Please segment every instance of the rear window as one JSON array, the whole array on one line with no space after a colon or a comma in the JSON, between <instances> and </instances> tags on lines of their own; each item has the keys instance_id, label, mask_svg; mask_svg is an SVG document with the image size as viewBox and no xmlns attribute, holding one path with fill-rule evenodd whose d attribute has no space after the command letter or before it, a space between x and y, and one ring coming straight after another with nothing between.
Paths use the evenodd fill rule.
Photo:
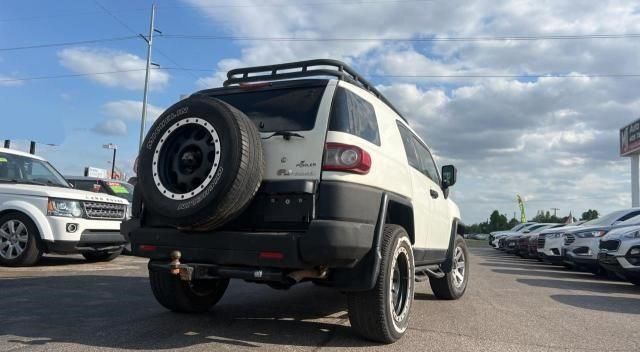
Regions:
<instances>
[{"instance_id":1,"label":"rear window","mask_svg":"<svg viewBox=\"0 0 640 352\"><path fill-rule=\"evenodd\" d=\"M348 133L359 137L380 146L380 140L377 122L374 107L369 102L355 94L343 88L339 87L336 91L332 104L329 130Z\"/></svg>"},{"instance_id":2,"label":"rear window","mask_svg":"<svg viewBox=\"0 0 640 352\"><path fill-rule=\"evenodd\" d=\"M222 100L235 107L244 113L254 122L261 132L294 131L304 131L313 130L319 106L326 86L318 86L316 87L302 87L249 91L223 95L215 95L215 98Z\"/></svg>"}]
</instances>

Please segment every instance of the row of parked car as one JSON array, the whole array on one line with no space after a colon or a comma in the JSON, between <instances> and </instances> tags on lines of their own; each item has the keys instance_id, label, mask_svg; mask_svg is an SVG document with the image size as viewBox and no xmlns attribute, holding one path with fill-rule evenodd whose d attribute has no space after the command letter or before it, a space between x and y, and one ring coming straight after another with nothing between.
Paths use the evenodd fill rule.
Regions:
<instances>
[{"instance_id":1,"label":"row of parked car","mask_svg":"<svg viewBox=\"0 0 640 352\"><path fill-rule=\"evenodd\" d=\"M640 208L632 208L613 212L591 221L568 224L543 223L529 222L520 224L507 231L492 232L488 240L490 245L496 249L518 255L524 258L532 258L558 265L563 265L569 268L585 269L599 275L615 276L626 280L636 285L640 285Z\"/></svg>"}]
</instances>

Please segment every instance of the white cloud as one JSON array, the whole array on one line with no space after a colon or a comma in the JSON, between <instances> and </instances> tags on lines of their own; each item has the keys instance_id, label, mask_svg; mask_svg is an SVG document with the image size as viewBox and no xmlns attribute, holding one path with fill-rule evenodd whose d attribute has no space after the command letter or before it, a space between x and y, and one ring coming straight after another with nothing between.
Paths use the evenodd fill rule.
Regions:
<instances>
[{"instance_id":1,"label":"white cloud","mask_svg":"<svg viewBox=\"0 0 640 352\"><path fill-rule=\"evenodd\" d=\"M102 108L104 115L111 118L115 118L127 121L139 121L142 113L142 102L134 100L119 100L105 103ZM165 110L152 104L147 104L147 122L153 122Z\"/></svg>"},{"instance_id":2,"label":"white cloud","mask_svg":"<svg viewBox=\"0 0 640 352\"><path fill-rule=\"evenodd\" d=\"M86 76L90 79L103 85L111 87L121 87L132 90L139 90L143 89L145 76L145 67L146 61L136 55L121 51L106 49L102 49L78 47L64 49L58 52L60 64L75 73L84 74L100 72L108 72L125 71L119 73L101 74ZM158 70L152 70L150 76L150 89L154 90L163 88L168 84L169 78L169 73Z\"/></svg>"},{"instance_id":3,"label":"white cloud","mask_svg":"<svg viewBox=\"0 0 640 352\"><path fill-rule=\"evenodd\" d=\"M106 119L96 124L91 130L98 134L109 136L123 136L127 134L127 127L125 123L121 120L117 119Z\"/></svg>"},{"instance_id":4,"label":"white cloud","mask_svg":"<svg viewBox=\"0 0 640 352\"><path fill-rule=\"evenodd\" d=\"M226 71L232 68L315 58L333 58L345 61L376 81L380 90L407 116L411 123L435 150L442 162L452 161L460 167L460 181L452 193L460 205L466 222L482 221L495 208L510 215L517 210L514 194L528 195L528 213L559 207L564 214L571 210L576 214L594 207L602 212L629 205L627 161L617 156L618 128L639 116L638 78L570 78L548 77L532 80L504 78L384 78L379 75L498 75L638 73L640 57L635 38L603 39L519 41L469 41L421 43L368 41L238 41L239 55L219 60L216 73L197 82L203 87L220 86ZM635 3L624 0L581 1L579 7L572 1L535 2L520 0L480 0L462 5L458 1L362 3L337 3L277 2L277 6L266 6L260 0L249 1L250 6L226 9L214 7L218 0L182 0L197 7L216 26L235 36L305 38L427 38L433 36L464 37L499 36L531 36L640 33L640 13Z\"/></svg>"}]
</instances>

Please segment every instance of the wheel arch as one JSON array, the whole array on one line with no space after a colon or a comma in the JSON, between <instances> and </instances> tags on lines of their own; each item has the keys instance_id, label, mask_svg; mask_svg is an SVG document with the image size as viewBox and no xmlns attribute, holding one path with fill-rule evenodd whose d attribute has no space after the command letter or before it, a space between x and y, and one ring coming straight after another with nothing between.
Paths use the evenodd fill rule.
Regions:
<instances>
[{"instance_id":1,"label":"wheel arch","mask_svg":"<svg viewBox=\"0 0 640 352\"><path fill-rule=\"evenodd\" d=\"M0 216L14 212L20 213L28 217L35 225L38 231L37 237L41 240L47 240L54 241L52 230L44 214L35 206L29 203L15 200L17 201L9 201L0 205Z\"/></svg>"},{"instance_id":2,"label":"wheel arch","mask_svg":"<svg viewBox=\"0 0 640 352\"><path fill-rule=\"evenodd\" d=\"M407 231L412 244L415 244L415 230L413 213L413 209L411 205L407 200L393 194L385 194L382 200L386 202L386 206L381 207L381 213L384 209L385 214L379 214L379 223L383 221L382 225L389 224L393 224L401 226ZM380 230L378 229L376 236L380 235Z\"/></svg>"}]
</instances>

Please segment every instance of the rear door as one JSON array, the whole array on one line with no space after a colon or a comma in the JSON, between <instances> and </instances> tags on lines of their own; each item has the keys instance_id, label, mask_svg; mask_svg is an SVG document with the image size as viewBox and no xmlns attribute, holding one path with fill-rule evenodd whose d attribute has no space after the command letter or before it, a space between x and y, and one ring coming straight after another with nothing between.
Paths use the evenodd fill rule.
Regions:
<instances>
[{"instance_id":1,"label":"rear door","mask_svg":"<svg viewBox=\"0 0 640 352\"><path fill-rule=\"evenodd\" d=\"M247 115L256 125L261 133L266 168L264 180L278 181L287 180L311 180L318 181L320 178L325 139L331 102L335 88L335 81L319 80L299 80L286 82L275 82L267 85L261 84L248 85L222 91L212 95L232 105ZM283 132L289 136L278 135Z\"/></svg>"}]
</instances>

